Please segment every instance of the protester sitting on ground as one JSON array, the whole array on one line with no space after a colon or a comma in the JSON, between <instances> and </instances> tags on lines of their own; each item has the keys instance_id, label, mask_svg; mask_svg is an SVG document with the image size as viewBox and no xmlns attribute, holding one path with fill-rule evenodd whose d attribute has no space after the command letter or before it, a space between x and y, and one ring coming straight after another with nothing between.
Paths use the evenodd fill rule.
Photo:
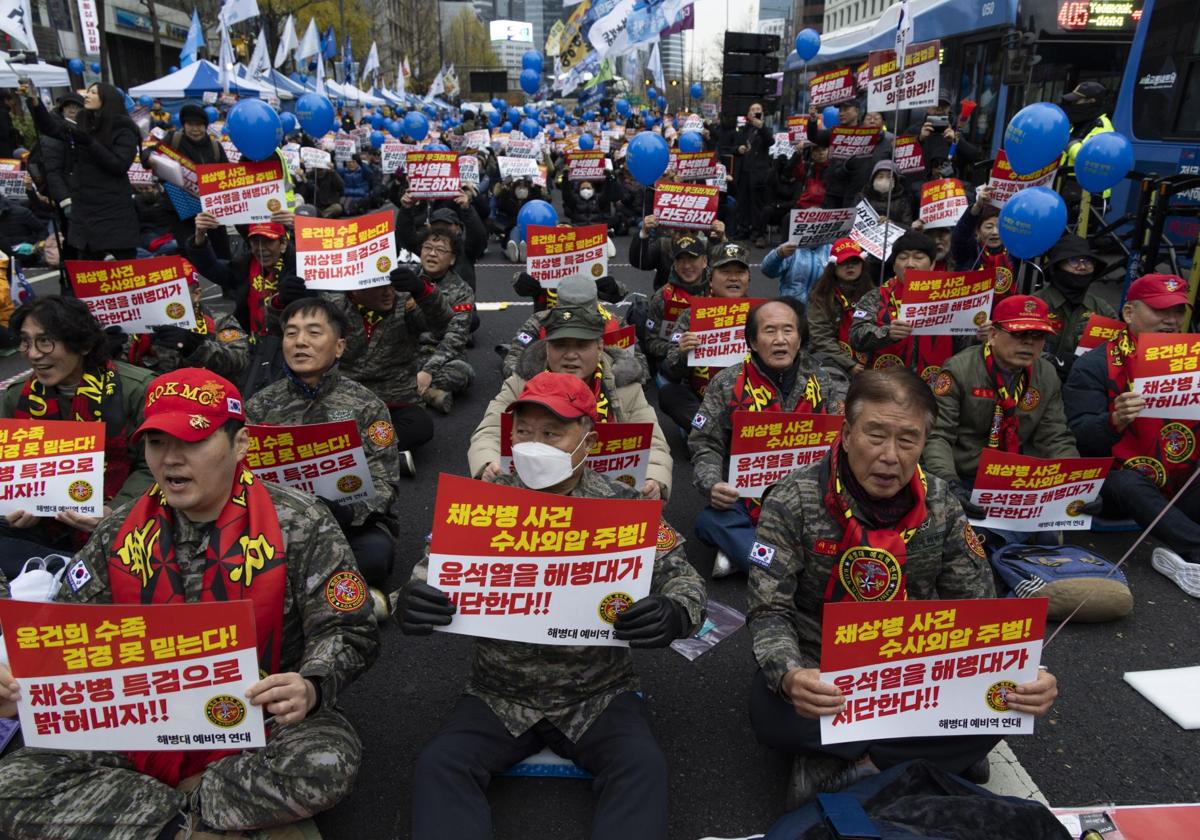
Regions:
<instances>
[{"instance_id":1,"label":"protester sitting on ground","mask_svg":"<svg viewBox=\"0 0 1200 840\"><path fill-rule=\"evenodd\" d=\"M807 302L807 317L810 343L809 352L823 365L833 365L852 375L863 371L868 356L850 349L850 328L857 302L875 286L865 269L864 253L861 247L848 237L834 242L830 249L830 257L812 290Z\"/></svg>"},{"instance_id":2,"label":"protester sitting on ground","mask_svg":"<svg viewBox=\"0 0 1200 840\"><path fill-rule=\"evenodd\" d=\"M521 208L531 201L538 200L549 201L549 196L543 187L533 184L530 179L523 178L515 180L506 179L495 186L496 210L495 221L499 226L505 245L504 253L510 262L524 262L526 257L525 244L524 240L516 241L520 238L517 224Z\"/></svg>"},{"instance_id":3,"label":"protester sitting on ground","mask_svg":"<svg viewBox=\"0 0 1200 840\"><path fill-rule=\"evenodd\" d=\"M694 474L694 485L709 503L693 523L697 537L718 549L712 572L714 579L749 569L761 505L757 499L741 498L738 489L728 482L730 446L734 412L782 411L821 414L840 414L847 384L841 374L821 367L803 350L807 329L804 306L791 298L773 298L751 309L744 328L748 354L743 362L720 371L708 386L688 440Z\"/></svg>"},{"instance_id":4,"label":"protester sitting on ground","mask_svg":"<svg viewBox=\"0 0 1200 840\"><path fill-rule=\"evenodd\" d=\"M714 251L726 242L726 225L718 219L707 232L689 231L673 231L659 227L657 217L652 214L643 218L641 228L637 236L631 238L629 257L633 268L655 272L653 287L656 292L669 282L679 286L677 281L672 279L672 271L677 268L674 242L684 236L700 241L706 251Z\"/></svg>"},{"instance_id":5,"label":"protester sitting on ground","mask_svg":"<svg viewBox=\"0 0 1200 840\"><path fill-rule=\"evenodd\" d=\"M577 182L569 184L563 193L563 206L570 223L575 226L602 224L609 226L612 220L612 203L615 186L609 175L604 180L598 183L590 181Z\"/></svg>"},{"instance_id":6,"label":"protester sitting on ground","mask_svg":"<svg viewBox=\"0 0 1200 840\"><path fill-rule=\"evenodd\" d=\"M988 779L988 753L1000 739L998 735L960 735L822 744L820 719L842 711L847 701L840 688L820 679L823 604L844 601L972 599L995 597L992 574L980 542L942 478L922 472L917 463L937 415L937 404L927 385L909 370L863 371L850 385L842 434L822 462L800 469L774 485L764 501L755 543L757 561L750 569L748 622L759 669L751 686L750 721L759 742L795 756L786 807L796 808L823 792L835 792L862 778L911 759L922 759L981 783ZM1008 710L1041 716L1048 712L1057 694L1057 680L1043 669L1034 681L1014 687L1008 695ZM883 577L867 576L855 562L859 545L895 556L897 564Z\"/></svg>"},{"instance_id":7,"label":"protester sitting on ground","mask_svg":"<svg viewBox=\"0 0 1200 840\"><path fill-rule=\"evenodd\" d=\"M654 424L646 483L640 490L646 498L666 498L670 491L673 459L654 410L647 401L642 387L648 376L631 351L603 344L605 322L589 280L583 276L562 281L560 303L546 312L545 335L523 350L513 374L508 376L472 434L468 457L470 475L489 479L500 474L501 415L523 390L527 382L543 371L572 374L586 383L596 396L598 422Z\"/></svg>"},{"instance_id":8,"label":"protester sitting on ground","mask_svg":"<svg viewBox=\"0 0 1200 840\"><path fill-rule=\"evenodd\" d=\"M861 201L865 201L878 215L881 219L886 219L902 228L907 228L912 225L915 215L910 192L906 187L902 178L896 171L894 163L889 160L880 160L875 165L871 173L870 178L861 195Z\"/></svg>"},{"instance_id":9,"label":"protester sitting on ground","mask_svg":"<svg viewBox=\"0 0 1200 840\"><path fill-rule=\"evenodd\" d=\"M1097 258L1084 238L1070 233L1063 235L1048 254L1044 269L1046 284L1034 294L1048 304L1051 319L1058 328L1058 334L1047 341L1045 352L1057 361L1061 378L1065 379L1076 359L1075 351L1088 321L1093 314L1115 319L1117 314L1113 307L1093 290L1093 285L1106 268L1105 263Z\"/></svg>"},{"instance_id":10,"label":"protester sitting on ground","mask_svg":"<svg viewBox=\"0 0 1200 840\"><path fill-rule=\"evenodd\" d=\"M204 305L199 275L190 263L185 263L188 288L197 324L195 328L189 330L174 326L157 327L150 333L132 337L129 343L128 361L136 365L140 365L158 374L167 373L184 367L204 368L232 381L238 381L245 372L249 357L249 336L241 328L232 313L220 312L215 314Z\"/></svg>"},{"instance_id":11,"label":"protester sitting on ground","mask_svg":"<svg viewBox=\"0 0 1200 840\"><path fill-rule=\"evenodd\" d=\"M144 447L155 484L107 517L73 561L56 600L88 604L141 604L249 600L254 604L260 677L245 694L268 718L269 736L265 748L135 752L22 749L0 760L0 831L14 838L117 837L200 838L293 824L334 806L350 792L361 757L361 744L351 724L337 709L339 695L375 660L380 645L366 589L336 522L309 495L256 479L244 463L249 444L238 389L210 371L186 368L153 379L144 397L144 420L135 432L136 445ZM5 665L0 665L0 715L13 716L23 690ZM130 564L128 545L145 546L143 562ZM257 541L263 563L251 574L251 549ZM311 823L293 829L306 834L317 830Z\"/></svg>"},{"instance_id":12,"label":"protester sitting on ground","mask_svg":"<svg viewBox=\"0 0 1200 840\"><path fill-rule=\"evenodd\" d=\"M910 229L923 233L935 242L936 250L932 271L946 271L950 270L951 235L955 222L945 221L926 224L917 218Z\"/></svg>"},{"instance_id":13,"label":"protester sitting on ground","mask_svg":"<svg viewBox=\"0 0 1200 840\"><path fill-rule=\"evenodd\" d=\"M983 518L984 510L969 500L982 453L988 449L1046 459L1079 458L1075 439L1067 424L1060 383L1053 364L1042 356L1043 347L1056 330L1045 301L1031 296L1012 295L995 305L986 343L969 347L951 357L933 379L932 388L938 404L937 420L927 439L922 462L929 472L945 480L964 511L973 518Z\"/></svg>"},{"instance_id":14,"label":"protester sitting on ground","mask_svg":"<svg viewBox=\"0 0 1200 840\"><path fill-rule=\"evenodd\" d=\"M690 353L700 346L700 337L689 329L691 312L690 307L680 312L672 336L673 344L659 368L660 373L669 381L660 382L658 405L675 423L685 437L689 434L705 393L714 376L724 369L710 366L690 367L688 358ZM717 298L741 299L746 297L750 282L749 255L745 248L732 243L721 251L710 270L709 290L705 295Z\"/></svg>"},{"instance_id":15,"label":"protester sitting on ground","mask_svg":"<svg viewBox=\"0 0 1200 840\"><path fill-rule=\"evenodd\" d=\"M322 297L303 298L288 305L280 316L287 377L264 388L245 403L247 423L276 426L300 426L355 419L370 472L374 493L369 499L347 503L319 496L337 522L354 553L358 568L369 585L376 591L384 587L393 567L397 521L391 507L397 497L397 481L400 465L395 433L386 405L368 389L344 375L338 363L345 350L349 322L339 305ZM386 613L382 594L376 592L378 607Z\"/></svg>"},{"instance_id":16,"label":"protester sitting on ground","mask_svg":"<svg viewBox=\"0 0 1200 840\"><path fill-rule=\"evenodd\" d=\"M376 185L374 171L364 163L360 155L355 154L341 166L337 167L336 171L342 182L342 193L340 203L343 216L359 216L374 207L373 196Z\"/></svg>"},{"instance_id":17,"label":"protester sitting on ground","mask_svg":"<svg viewBox=\"0 0 1200 840\"><path fill-rule=\"evenodd\" d=\"M474 380L474 372L466 357L472 323L475 316L475 296L471 289L452 269L463 247L462 237L431 229L422 234L419 250L421 265L420 278L437 288L452 313L450 323L443 328L438 323L424 323L423 311L415 308L411 313L414 321L421 329L420 369L416 376L417 392L425 404L445 414L451 411L454 397L465 392Z\"/></svg>"},{"instance_id":18,"label":"protester sitting on ground","mask_svg":"<svg viewBox=\"0 0 1200 840\"><path fill-rule=\"evenodd\" d=\"M825 191L824 208L838 208L855 206L863 190L869 182L874 165L885 157L880 148L885 144L880 143L871 154L845 159L831 160L825 171ZM861 103L852 96L836 104L838 111L838 126L849 127L859 127L863 112ZM815 144L829 146L832 130L819 128L820 109L813 106L810 111L807 127L808 139Z\"/></svg>"},{"instance_id":19,"label":"protester sitting on ground","mask_svg":"<svg viewBox=\"0 0 1200 840\"><path fill-rule=\"evenodd\" d=\"M668 822L666 758L652 733L629 649L612 646L542 646L476 638L474 668L463 694L434 737L423 747L413 771L412 837L416 840L491 837L491 817L486 795L489 779L547 745L594 775L599 796L592 828L594 837L666 838ZM513 414L512 445L543 457L516 460L516 475L497 474L494 483L579 498L638 498L638 492L591 470L585 462L599 418L593 390L576 375L543 371L528 382L508 410ZM705 619L706 597L702 580L688 561L680 535L661 520L650 593L617 615L613 635L636 648L663 647L694 632ZM455 608L445 593L427 584L428 551L399 595L395 615L404 633L422 635L451 622ZM566 456L561 470L542 470L551 449Z\"/></svg>"},{"instance_id":20,"label":"protester sitting on ground","mask_svg":"<svg viewBox=\"0 0 1200 840\"><path fill-rule=\"evenodd\" d=\"M1105 515L1115 518L1133 518L1143 529L1161 515L1151 534L1166 545L1152 550L1152 566L1175 581L1188 595L1200 598L1200 483L1195 484L1173 504L1167 505L1196 469L1200 456L1195 443L1200 423L1140 416L1147 406L1144 397L1132 390L1129 363L1141 335L1179 332L1189 299L1187 282L1178 276L1153 274L1141 277L1130 285L1121 314L1127 328L1113 339L1084 354L1075 363L1062 390L1069 424L1085 457L1114 457L1114 466L1102 488Z\"/></svg>"},{"instance_id":21,"label":"protester sitting on ground","mask_svg":"<svg viewBox=\"0 0 1200 840\"><path fill-rule=\"evenodd\" d=\"M793 206L798 209L821 208L825 200L825 174L829 165L829 136L825 135L819 137L818 141L808 146L806 162L803 157L803 153L799 154L800 162L795 165L797 170L797 180L801 182L800 192Z\"/></svg>"},{"instance_id":22,"label":"protester sitting on ground","mask_svg":"<svg viewBox=\"0 0 1200 840\"><path fill-rule=\"evenodd\" d=\"M1017 293L1015 281L1018 264L1011 256L1001 240L999 229L999 208L989 203L990 189L986 185L978 188L974 203L970 205L956 224L951 235L951 258L955 270L962 271L979 269L994 273L996 280L994 301L999 302L1006 295Z\"/></svg>"},{"instance_id":23,"label":"protester sitting on ground","mask_svg":"<svg viewBox=\"0 0 1200 840\"><path fill-rule=\"evenodd\" d=\"M330 218L342 215L340 200L343 193L343 181L334 169L312 168L302 170L297 177L296 190L304 201L316 207L322 217Z\"/></svg>"},{"instance_id":24,"label":"protester sitting on ground","mask_svg":"<svg viewBox=\"0 0 1200 840\"><path fill-rule=\"evenodd\" d=\"M697 234L685 233L673 239L671 247L673 260L668 282L654 291L646 310L646 316L639 331L642 346L653 373L672 349L676 322L680 313L689 308L691 298L708 294L707 270L709 259L707 242ZM726 243L719 248L718 255L724 257L726 249L730 255L745 259L745 249L735 243Z\"/></svg>"},{"instance_id":25,"label":"protester sitting on ground","mask_svg":"<svg viewBox=\"0 0 1200 840\"><path fill-rule=\"evenodd\" d=\"M401 196L396 216L396 236L399 244L411 253L419 253L422 234L427 227L463 239L463 248L456 258L452 269L474 291L476 287L475 264L487 250L487 233L483 222L472 203L472 192L464 188L456 199L431 202L414 200L407 191Z\"/></svg>"},{"instance_id":26,"label":"protester sitting on ground","mask_svg":"<svg viewBox=\"0 0 1200 840\"><path fill-rule=\"evenodd\" d=\"M791 297L807 305L810 292L818 280L830 260L831 244L822 245L814 248L798 248L795 243L785 242L770 250L764 257L760 268L764 276L779 280L779 296Z\"/></svg>"}]
</instances>

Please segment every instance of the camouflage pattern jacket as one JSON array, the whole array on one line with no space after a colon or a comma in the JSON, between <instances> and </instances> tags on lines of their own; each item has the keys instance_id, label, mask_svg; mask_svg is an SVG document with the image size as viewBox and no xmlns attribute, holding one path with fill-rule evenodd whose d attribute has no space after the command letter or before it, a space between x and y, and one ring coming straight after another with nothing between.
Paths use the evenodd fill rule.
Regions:
<instances>
[{"instance_id":1,"label":"camouflage pattern jacket","mask_svg":"<svg viewBox=\"0 0 1200 840\"><path fill-rule=\"evenodd\" d=\"M434 321L425 319L423 311L419 306L415 313L415 322L421 329L420 341L423 346L423 360L421 370L432 375L447 362L454 360L467 361L466 349L471 333L471 323L475 310L475 296L469 285L453 272L449 271L439 279L432 279L421 273L439 292L452 313L449 324L442 330Z\"/></svg>"},{"instance_id":2,"label":"camouflage pattern jacket","mask_svg":"<svg viewBox=\"0 0 1200 840\"><path fill-rule=\"evenodd\" d=\"M214 322L214 329L204 336L204 340L194 352L185 357L176 349L153 345L148 352L139 363L156 374L168 373L184 367L205 368L235 383L242 379L248 363L250 351L249 335L244 331L232 313L213 313L201 304L197 317L211 316Z\"/></svg>"},{"instance_id":3,"label":"camouflage pattern jacket","mask_svg":"<svg viewBox=\"0 0 1200 840\"><path fill-rule=\"evenodd\" d=\"M706 274L699 283L689 286L682 284L673 271L667 285L654 291L648 305L644 336L644 350L647 356L658 360L665 359L674 345L672 338L675 333L676 318L664 319L667 306L665 301L664 290L670 286L690 297L709 295L709 282ZM682 311L687 311L689 307L685 304Z\"/></svg>"},{"instance_id":4,"label":"camouflage pattern jacket","mask_svg":"<svg viewBox=\"0 0 1200 840\"><path fill-rule=\"evenodd\" d=\"M514 737L521 735L544 718L576 743L612 701L621 693L639 690L630 649L621 647L542 645L476 638L473 669L465 691L485 701ZM703 580L687 560L682 537L663 521L661 527L650 593L665 595L687 610L690 635L704 620L707 600ZM576 487L567 496L590 498L636 498L635 491L585 468ZM428 549L413 573L413 580L427 580ZM494 483L522 487L515 475L502 475Z\"/></svg>"},{"instance_id":5,"label":"camouflage pattern jacket","mask_svg":"<svg viewBox=\"0 0 1200 840\"><path fill-rule=\"evenodd\" d=\"M503 361L502 366L503 374L506 378L516 372L524 351L544 336L542 331L552 309L548 308L536 312L527 319L516 332ZM650 376L648 362L640 345L635 343L631 348L634 356L644 372L644 378L648 380ZM610 312L601 305L601 310L612 317Z\"/></svg>"}]
</instances>

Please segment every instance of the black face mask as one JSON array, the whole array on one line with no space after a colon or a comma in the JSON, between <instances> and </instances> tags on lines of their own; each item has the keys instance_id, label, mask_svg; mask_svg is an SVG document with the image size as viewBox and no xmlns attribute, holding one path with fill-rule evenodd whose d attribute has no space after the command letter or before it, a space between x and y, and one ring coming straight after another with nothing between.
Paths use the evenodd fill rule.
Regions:
<instances>
[{"instance_id":1,"label":"black face mask","mask_svg":"<svg viewBox=\"0 0 1200 840\"><path fill-rule=\"evenodd\" d=\"M1068 301L1077 305L1082 299L1094 278L1094 273L1090 272L1086 274L1076 274L1060 269L1053 269L1049 275L1050 283L1061 292Z\"/></svg>"},{"instance_id":2,"label":"black face mask","mask_svg":"<svg viewBox=\"0 0 1200 840\"><path fill-rule=\"evenodd\" d=\"M1097 102L1092 103L1074 104L1063 105L1063 109L1072 125L1081 125L1089 123L1093 121L1099 117L1103 111L1101 104Z\"/></svg>"}]
</instances>

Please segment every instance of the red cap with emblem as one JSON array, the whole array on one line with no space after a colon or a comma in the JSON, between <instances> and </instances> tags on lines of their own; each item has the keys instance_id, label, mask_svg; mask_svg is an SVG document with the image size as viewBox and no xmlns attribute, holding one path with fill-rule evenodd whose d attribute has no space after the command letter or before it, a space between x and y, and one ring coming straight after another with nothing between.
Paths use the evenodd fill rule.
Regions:
<instances>
[{"instance_id":1,"label":"red cap with emblem","mask_svg":"<svg viewBox=\"0 0 1200 840\"><path fill-rule=\"evenodd\" d=\"M863 260L863 249L853 240L849 238L841 238L834 242L831 249L831 256L834 262L839 265L844 262L851 259Z\"/></svg>"},{"instance_id":2,"label":"red cap with emblem","mask_svg":"<svg viewBox=\"0 0 1200 840\"><path fill-rule=\"evenodd\" d=\"M581 379L571 374L557 373L546 371L529 379L519 397L505 410L511 412L523 404L539 405L564 420L573 420L586 416L598 423L598 417L595 397L591 389Z\"/></svg>"},{"instance_id":3,"label":"red cap with emblem","mask_svg":"<svg viewBox=\"0 0 1200 840\"><path fill-rule=\"evenodd\" d=\"M183 368L161 375L151 381L146 390L144 421L130 438L135 442L146 431L160 431L187 442L195 442L205 439L229 420L245 420L240 392L232 383L220 376L202 368Z\"/></svg>"},{"instance_id":4,"label":"red cap with emblem","mask_svg":"<svg viewBox=\"0 0 1200 840\"><path fill-rule=\"evenodd\" d=\"M1048 333L1057 333L1058 329L1051 319L1047 303L1042 299L1025 295L1014 295L1005 298L995 305L992 316L992 323L1008 332L1041 331Z\"/></svg>"},{"instance_id":5,"label":"red cap with emblem","mask_svg":"<svg viewBox=\"0 0 1200 840\"><path fill-rule=\"evenodd\" d=\"M1134 281L1130 286L1126 298L1126 302L1141 301L1154 309L1165 309L1189 303L1187 282L1177 275L1157 274L1147 274Z\"/></svg>"},{"instance_id":6,"label":"red cap with emblem","mask_svg":"<svg viewBox=\"0 0 1200 840\"><path fill-rule=\"evenodd\" d=\"M278 240L286 237L286 231L283 225L279 223L267 222L269 223L256 223L250 225L247 234L247 239L256 236L261 236L272 239Z\"/></svg>"}]
</instances>

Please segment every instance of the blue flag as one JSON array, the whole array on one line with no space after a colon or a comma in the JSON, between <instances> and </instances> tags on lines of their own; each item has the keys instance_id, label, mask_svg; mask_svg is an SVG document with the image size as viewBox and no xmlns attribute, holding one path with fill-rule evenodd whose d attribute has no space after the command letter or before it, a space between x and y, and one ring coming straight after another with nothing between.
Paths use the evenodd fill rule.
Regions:
<instances>
[{"instance_id":1,"label":"blue flag","mask_svg":"<svg viewBox=\"0 0 1200 840\"><path fill-rule=\"evenodd\" d=\"M197 13L194 8L188 33L180 55L180 67L187 66L197 60L198 48L206 46L202 27Z\"/></svg>"},{"instance_id":2,"label":"blue flag","mask_svg":"<svg viewBox=\"0 0 1200 840\"><path fill-rule=\"evenodd\" d=\"M353 83L353 61L351 40L351 36L348 32L345 36L342 51L342 58L344 75L343 77L344 81Z\"/></svg>"},{"instance_id":3,"label":"blue flag","mask_svg":"<svg viewBox=\"0 0 1200 840\"><path fill-rule=\"evenodd\" d=\"M327 60L336 58L337 50L336 38L333 26L330 23L322 39L322 57Z\"/></svg>"}]
</instances>

